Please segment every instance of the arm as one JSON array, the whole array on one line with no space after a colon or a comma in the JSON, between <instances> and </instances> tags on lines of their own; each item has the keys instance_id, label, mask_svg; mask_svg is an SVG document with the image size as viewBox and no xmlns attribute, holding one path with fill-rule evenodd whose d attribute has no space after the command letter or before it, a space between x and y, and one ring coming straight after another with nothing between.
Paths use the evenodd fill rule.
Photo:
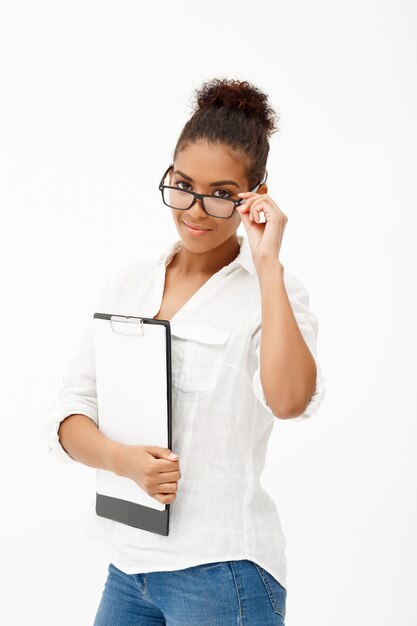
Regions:
<instances>
[{"instance_id":1,"label":"arm","mask_svg":"<svg viewBox=\"0 0 417 626\"><path fill-rule=\"evenodd\" d=\"M260 360L260 373L262 385L267 402L273 411L274 415L283 419L296 417L303 413L315 391L317 371L315 360L304 339L294 314L284 283L284 268L277 258L264 263L258 273L261 292L262 322ZM275 383L279 379L279 386Z\"/></svg>"},{"instance_id":2,"label":"arm","mask_svg":"<svg viewBox=\"0 0 417 626\"><path fill-rule=\"evenodd\" d=\"M92 419L82 414L71 414L62 421L58 431L58 435L66 454L70 454L74 461L78 461L89 466L110 471L120 476L127 477L133 480L152 497L165 504L171 503L176 497L178 482L181 477L178 457L172 459L170 448L148 445L134 445L118 443L105 436L98 428Z\"/></svg>"},{"instance_id":3,"label":"arm","mask_svg":"<svg viewBox=\"0 0 417 626\"><path fill-rule=\"evenodd\" d=\"M82 414L72 414L64 419L61 423L58 432L60 442L66 453L70 455L74 460L91 467L103 469L114 472L119 475L124 475L121 468L120 458L122 454L122 449L124 445L110 439L103 434L92 419Z\"/></svg>"}]
</instances>

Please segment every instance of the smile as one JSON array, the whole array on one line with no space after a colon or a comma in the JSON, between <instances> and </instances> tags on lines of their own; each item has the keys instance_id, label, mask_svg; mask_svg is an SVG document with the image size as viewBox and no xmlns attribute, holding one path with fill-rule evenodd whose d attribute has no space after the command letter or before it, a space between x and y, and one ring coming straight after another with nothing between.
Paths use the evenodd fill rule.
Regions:
<instances>
[{"instance_id":1,"label":"smile","mask_svg":"<svg viewBox=\"0 0 417 626\"><path fill-rule=\"evenodd\" d=\"M185 222L182 222L189 233L190 234L194 236L199 236L211 231L213 229L203 228L199 229L192 226L191 226Z\"/></svg>"}]
</instances>

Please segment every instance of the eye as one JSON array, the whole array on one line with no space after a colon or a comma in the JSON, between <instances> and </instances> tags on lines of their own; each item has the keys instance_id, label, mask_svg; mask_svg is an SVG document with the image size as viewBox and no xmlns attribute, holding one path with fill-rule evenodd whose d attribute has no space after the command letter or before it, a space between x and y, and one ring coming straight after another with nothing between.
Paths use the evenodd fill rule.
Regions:
<instances>
[{"instance_id":1,"label":"eye","mask_svg":"<svg viewBox=\"0 0 417 626\"><path fill-rule=\"evenodd\" d=\"M218 192L217 191L223 192L228 195L217 196L219 197L224 198L230 198L233 194L230 192L226 190L222 189L219 189L215 191ZM214 195L215 192L212 194Z\"/></svg>"},{"instance_id":2,"label":"eye","mask_svg":"<svg viewBox=\"0 0 417 626\"><path fill-rule=\"evenodd\" d=\"M234 195L233 194L233 193L228 191L228 190L222 189L215 190L212 195L214 195L218 192L220 192L224 195L217 196L215 197L225 198L229 198ZM189 186L187 188L179 187L179 189L185 190L189 190L190 185L187 181L178 180L173 184L178 185L185 185Z\"/></svg>"},{"instance_id":3,"label":"eye","mask_svg":"<svg viewBox=\"0 0 417 626\"><path fill-rule=\"evenodd\" d=\"M176 183L174 184L178 185L182 184L189 185L189 183L179 180L181 181L176 181ZM183 189L181 186L180 189L184 190L188 190L187 189Z\"/></svg>"}]
</instances>

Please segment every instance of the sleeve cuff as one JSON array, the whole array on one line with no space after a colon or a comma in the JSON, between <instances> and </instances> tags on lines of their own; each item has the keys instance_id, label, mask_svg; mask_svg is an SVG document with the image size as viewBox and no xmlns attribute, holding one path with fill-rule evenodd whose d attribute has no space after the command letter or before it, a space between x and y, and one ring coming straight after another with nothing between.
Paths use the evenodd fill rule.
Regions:
<instances>
[{"instance_id":1,"label":"sleeve cuff","mask_svg":"<svg viewBox=\"0 0 417 626\"><path fill-rule=\"evenodd\" d=\"M47 429L46 437L49 454L58 461L66 463L76 463L77 461L67 453L61 444L58 433L61 422L67 417L73 414L81 414L85 415L91 419L97 424L97 416L94 411L91 411L91 407L87 407L81 404L77 405L74 404L71 408L61 410L60 414L56 417L57 413L55 411L55 418L49 422Z\"/></svg>"},{"instance_id":2,"label":"sleeve cuff","mask_svg":"<svg viewBox=\"0 0 417 626\"><path fill-rule=\"evenodd\" d=\"M320 406L326 395L326 380L322 375L320 366L316 361L317 373L316 386L315 391L303 414L300 415L294 418L289 419L288 421L302 421L310 417L318 412ZM253 390L256 397L265 409L275 417L271 409L267 403L263 390L260 378L260 368L258 367L253 375L252 384Z\"/></svg>"},{"instance_id":3,"label":"sleeve cuff","mask_svg":"<svg viewBox=\"0 0 417 626\"><path fill-rule=\"evenodd\" d=\"M303 421L308 418L317 413L321 404L325 397L327 389L326 388L326 378L322 374L320 366L316 360L317 373L316 386L315 391L308 404L303 414L300 415L294 418L289 419L288 421Z\"/></svg>"}]
</instances>

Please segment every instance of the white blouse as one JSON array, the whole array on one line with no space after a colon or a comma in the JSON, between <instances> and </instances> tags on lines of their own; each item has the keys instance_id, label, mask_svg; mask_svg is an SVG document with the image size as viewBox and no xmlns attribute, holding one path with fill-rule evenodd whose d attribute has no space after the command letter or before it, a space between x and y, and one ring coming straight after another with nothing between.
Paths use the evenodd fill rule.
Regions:
<instances>
[{"instance_id":1,"label":"white blouse","mask_svg":"<svg viewBox=\"0 0 417 626\"><path fill-rule=\"evenodd\" d=\"M247 237L238 234L240 252L236 259L211 276L171 319L172 397L172 450L178 454L181 473L176 498L170 505L170 529L167 537L100 517L95 514L95 492L91 499L91 509L87 516L86 535L96 541L116 567L127 573L144 573L154 571L179 569L214 561L251 559L268 571L286 588L286 544L275 502L260 484L269 438L276 418L266 402L260 379L261 298L259 282ZM74 412L88 416L97 424L97 407L92 320L94 312L149 317L156 316L161 306L167 265L182 245L178 239L160 257L130 262L114 273L105 286L88 323L80 344L51 406L48 435L49 451L57 460L73 463L77 462L61 447L58 436L59 423ZM284 269L284 282L297 323L317 365L316 389L304 413L291 421L300 421L316 413L325 395L325 381L317 360L318 320L309 308L309 296L302 283Z\"/></svg>"}]
</instances>

